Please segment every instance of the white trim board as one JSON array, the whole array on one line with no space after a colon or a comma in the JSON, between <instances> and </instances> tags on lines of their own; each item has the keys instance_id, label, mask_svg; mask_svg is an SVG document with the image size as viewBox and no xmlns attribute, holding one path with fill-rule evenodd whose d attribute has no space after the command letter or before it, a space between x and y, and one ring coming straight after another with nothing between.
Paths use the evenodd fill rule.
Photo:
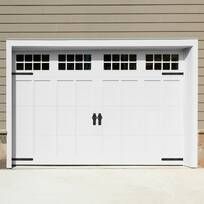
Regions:
<instances>
[{"instance_id":1,"label":"white trim board","mask_svg":"<svg viewBox=\"0 0 204 204\"><path fill-rule=\"evenodd\" d=\"M185 55L187 68L190 70L188 76L190 83L188 89L190 104L190 109L187 116L190 118L189 123L188 129L185 134L184 150L184 165L191 167L197 167L197 152L198 144L197 140L198 120L198 40L194 39L176 40L114 40L110 40L7 40L6 45L6 75L6 119L7 141L7 168L12 168L12 53L14 50L33 49L40 49L44 48L49 49L93 49L98 49L96 50L105 49L161 49L185 49Z\"/></svg>"}]
</instances>

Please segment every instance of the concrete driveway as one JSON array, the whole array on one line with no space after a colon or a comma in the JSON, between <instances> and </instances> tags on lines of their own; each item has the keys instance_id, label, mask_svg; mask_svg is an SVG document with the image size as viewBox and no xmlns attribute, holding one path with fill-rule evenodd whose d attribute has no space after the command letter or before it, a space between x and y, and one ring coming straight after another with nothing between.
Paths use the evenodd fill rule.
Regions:
<instances>
[{"instance_id":1,"label":"concrete driveway","mask_svg":"<svg viewBox=\"0 0 204 204\"><path fill-rule=\"evenodd\" d=\"M11 170L0 170L0 204L7 204L79 204L151 204L204 204L204 169L193 169L182 167L76 167L30 168L17 167Z\"/></svg>"}]
</instances>

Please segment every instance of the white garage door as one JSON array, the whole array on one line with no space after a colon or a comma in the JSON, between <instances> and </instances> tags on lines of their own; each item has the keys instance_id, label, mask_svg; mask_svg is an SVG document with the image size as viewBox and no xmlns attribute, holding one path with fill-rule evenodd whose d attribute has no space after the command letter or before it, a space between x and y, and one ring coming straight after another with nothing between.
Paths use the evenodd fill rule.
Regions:
<instances>
[{"instance_id":1,"label":"white garage door","mask_svg":"<svg viewBox=\"0 0 204 204\"><path fill-rule=\"evenodd\" d=\"M30 52L18 52L14 53L13 76L13 95L15 99L13 105L14 120L13 159L13 164L40 165L97 164L112 165L116 164L147 165L183 164L184 128L184 102L183 98L184 90L184 67L182 54L179 50L153 51L149 50L137 51L116 51L112 50L106 51L72 51Z\"/></svg>"}]
</instances>

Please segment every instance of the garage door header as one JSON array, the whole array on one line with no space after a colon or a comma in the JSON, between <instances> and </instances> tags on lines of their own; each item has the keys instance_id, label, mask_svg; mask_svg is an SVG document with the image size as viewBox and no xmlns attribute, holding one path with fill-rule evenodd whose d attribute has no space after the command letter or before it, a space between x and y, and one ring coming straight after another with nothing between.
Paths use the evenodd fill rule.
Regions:
<instances>
[{"instance_id":1,"label":"garage door header","mask_svg":"<svg viewBox=\"0 0 204 204\"><path fill-rule=\"evenodd\" d=\"M132 49L138 48L136 49L153 48L160 49L165 47L165 49L170 48L188 48L197 47L198 45L198 40L194 39L187 39L185 40L7 40L7 47L12 47L13 49L17 49L29 47L30 48L51 48L49 49L55 48L53 49L59 48L61 49L66 48L75 49L73 48L80 49L114 49L127 48L129 49L134 48Z\"/></svg>"}]
</instances>

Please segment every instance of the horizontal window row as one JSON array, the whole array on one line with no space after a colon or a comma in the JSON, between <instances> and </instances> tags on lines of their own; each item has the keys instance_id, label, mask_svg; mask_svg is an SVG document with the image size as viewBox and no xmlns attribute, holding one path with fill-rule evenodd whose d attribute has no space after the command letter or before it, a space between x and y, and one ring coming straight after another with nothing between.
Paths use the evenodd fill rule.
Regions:
<instances>
[{"instance_id":1,"label":"horizontal window row","mask_svg":"<svg viewBox=\"0 0 204 204\"><path fill-rule=\"evenodd\" d=\"M178 62L179 60L179 55L177 54L146 54L146 61L169 61L169 62L171 61Z\"/></svg>"},{"instance_id":2,"label":"horizontal window row","mask_svg":"<svg viewBox=\"0 0 204 204\"><path fill-rule=\"evenodd\" d=\"M58 70L91 70L91 63L58 63Z\"/></svg>"},{"instance_id":3,"label":"horizontal window row","mask_svg":"<svg viewBox=\"0 0 204 204\"><path fill-rule=\"evenodd\" d=\"M137 68L137 64L135 63L104 63L104 70L136 70Z\"/></svg>"},{"instance_id":4,"label":"horizontal window row","mask_svg":"<svg viewBox=\"0 0 204 204\"><path fill-rule=\"evenodd\" d=\"M146 63L146 70L178 70L179 68L179 64L177 63Z\"/></svg>"},{"instance_id":5,"label":"horizontal window row","mask_svg":"<svg viewBox=\"0 0 204 204\"><path fill-rule=\"evenodd\" d=\"M128 61L136 62L137 60L137 55L133 54L104 54L104 61L107 62L115 61L116 62L125 61L129 62Z\"/></svg>"},{"instance_id":6,"label":"horizontal window row","mask_svg":"<svg viewBox=\"0 0 204 204\"><path fill-rule=\"evenodd\" d=\"M61 62L75 62L73 61L80 62L86 61L90 62L91 60L91 55L89 54L83 54L85 55L81 54L61 54L59 55L58 56L58 61Z\"/></svg>"},{"instance_id":7,"label":"horizontal window row","mask_svg":"<svg viewBox=\"0 0 204 204\"><path fill-rule=\"evenodd\" d=\"M16 70L20 71L23 70L49 70L49 63L16 63Z\"/></svg>"},{"instance_id":8,"label":"horizontal window row","mask_svg":"<svg viewBox=\"0 0 204 204\"><path fill-rule=\"evenodd\" d=\"M30 54L22 55L24 54L19 54L17 55L16 56L16 62L33 62L31 61L36 62L49 62L50 59L48 58L50 58L48 54L32 54L34 55Z\"/></svg>"}]
</instances>

